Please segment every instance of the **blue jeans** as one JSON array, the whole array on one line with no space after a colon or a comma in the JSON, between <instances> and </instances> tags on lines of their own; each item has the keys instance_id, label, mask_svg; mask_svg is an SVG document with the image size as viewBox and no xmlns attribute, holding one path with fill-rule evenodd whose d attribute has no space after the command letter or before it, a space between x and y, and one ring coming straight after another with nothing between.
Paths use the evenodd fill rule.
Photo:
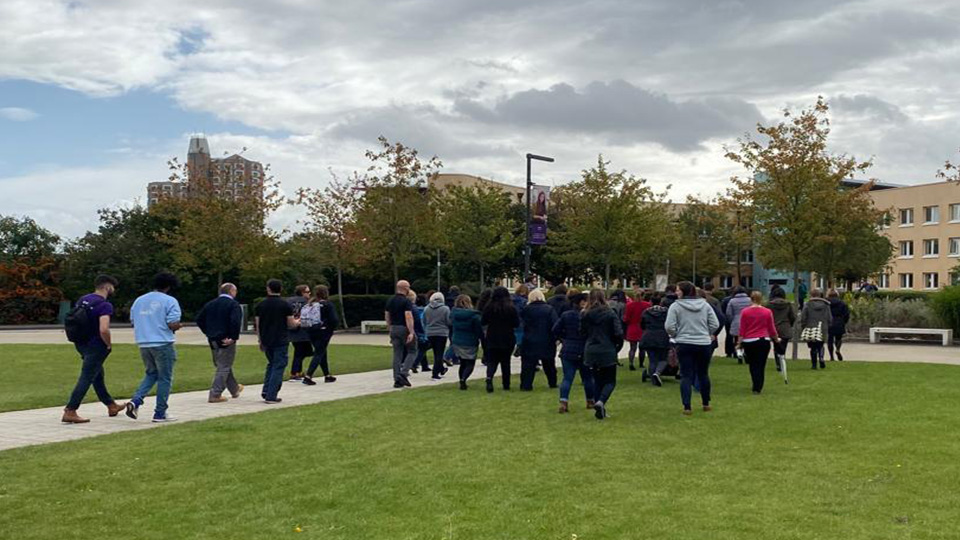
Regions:
<instances>
[{"instance_id":1,"label":"blue jeans","mask_svg":"<svg viewBox=\"0 0 960 540\"><path fill-rule=\"evenodd\" d=\"M66 408L74 410L78 409L88 390L92 385L100 401L107 405L113 404L114 400L109 393L105 385L103 365L111 351L101 342L91 344L75 345L82 358L82 365L79 377Z\"/></svg>"},{"instance_id":2,"label":"blue jeans","mask_svg":"<svg viewBox=\"0 0 960 540\"><path fill-rule=\"evenodd\" d=\"M288 343L282 345L263 348L267 359L267 365L265 371L262 396L265 400L272 401L277 399L283 380L283 374L288 362Z\"/></svg>"},{"instance_id":3,"label":"blue jeans","mask_svg":"<svg viewBox=\"0 0 960 540\"><path fill-rule=\"evenodd\" d=\"M143 404L143 399L152 389L155 384L157 388L156 397L155 418L164 418L168 407L168 400L172 386L174 365L177 359L175 346L171 343L158 347L148 347L140 348L141 357L145 367L146 373L132 399L133 403L138 407Z\"/></svg>"},{"instance_id":4,"label":"blue jeans","mask_svg":"<svg viewBox=\"0 0 960 540\"><path fill-rule=\"evenodd\" d=\"M710 403L711 382L709 376L709 366L713 350L712 345L698 345L679 343L677 347L678 360L682 377L681 388L681 396L684 410L691 410L692 389L696 378L704 407Z\"/></svg>"},{"instance_id":5,"label":"blue jeans","mask_svg":"<svg viewBox=\"0 0 960 540\"><path fill-rule=\"evenodd\" d=\"M579 372L585 395L586 401L593 401L595 397L594 379L592 371L584 365L582 358L561 356L563 376L560 386L560 401L565 402L569 401L569 396L575 376Z\"/></svg>"}]
</instances>

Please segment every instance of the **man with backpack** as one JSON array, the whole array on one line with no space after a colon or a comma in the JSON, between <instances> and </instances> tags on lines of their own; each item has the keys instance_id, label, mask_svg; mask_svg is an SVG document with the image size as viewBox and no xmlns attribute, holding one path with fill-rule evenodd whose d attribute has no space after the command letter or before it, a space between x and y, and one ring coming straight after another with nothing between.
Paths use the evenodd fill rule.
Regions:
<instances>
[{"instance_id":1,"label":"man with backpack","mask_svg":"<svg viewBox=\"0 0 960 540\"><path fill-rule=\"evenodd\" d=\"M80 298L66 317L65 328L68 339L73 342L82 359L81 372L64 411L61 422L73 424L87 423L90 419L79 417L77 410L92 385L99 400L107 406L109 417L115 417L124 409L124 405L118 404L110 395L105 385L103 366L112 349L110 326L110 317L114 312L112 304L106 300L113 294L119 282L110 275L98 275L94 281L95 291Z\"/></svg>"},{"instance_id":2,"label":"man with backpack","mask_svg":"<svg viewBox=\"0 0 960 540\"><path fill-rule=\"evenodd\" d=\"M233 398L238 398L244 387L236 381L233 370L236 353L236 344L240 335L243 315L241 306L235 299L238 287L231 283L224 283L220 288L218 297L208 302L197 315L197 325L207 338L210 346L216 371L208 397L208 403L223 403L228 399L222 395L225 390L229 391Z\"/></svg>"}]
</instances>

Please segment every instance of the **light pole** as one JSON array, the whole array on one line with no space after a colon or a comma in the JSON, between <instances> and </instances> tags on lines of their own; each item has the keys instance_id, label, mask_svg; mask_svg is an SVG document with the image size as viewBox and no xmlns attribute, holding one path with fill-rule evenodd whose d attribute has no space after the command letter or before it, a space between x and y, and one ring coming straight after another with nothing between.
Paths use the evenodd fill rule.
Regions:
<instances>
[{"instance_id":1,"label":"light pole","mask_svg":"<svg viewBox=\"0 0 960 540\"><path fill-rule=\"evenodd\" d=\"M531 220L531 190L532 186L531 171L531 161L535 160L554 163L554 158L527 153L526 158L526 225L527 231L526 238L524 264L524 282L529 279L530 273L530 261L532 248L530 224Z\"/></svg>"}]
</instances>

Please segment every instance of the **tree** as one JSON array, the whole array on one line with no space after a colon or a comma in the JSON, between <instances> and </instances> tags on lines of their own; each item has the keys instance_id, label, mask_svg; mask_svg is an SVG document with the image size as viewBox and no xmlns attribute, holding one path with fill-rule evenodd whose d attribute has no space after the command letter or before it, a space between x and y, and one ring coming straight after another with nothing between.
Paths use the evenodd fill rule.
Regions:
<instances>
[{"instance_id":1,"label":"tree","mask_svg":"<svg viewBox=\"0 0 960 540\"><path fill-rule=\"evenodd\" d=\"M865 196L869 186L851 190L843 190L841 182L855 174L866 170L871 164L843 155L833 155L828 152L827 139L830 132L827 103L820 96L813 108L794 115L788 110L783 111L784 120L772 126L757 125L760 141L747 137L738 140L738 150L729 150L725 156L744 167L749 174L745 177L732 177L733 186L727 195L731 205L746 210L751 224L758 259L767 267L792 271L794 283L799 282L799 273L808 263L810 254L826 238L836 233L830 225L842 211L842 199L853 201ZM793 357L796 357L797 345L794 339Z\"/></svg>"},{"instance_id":2,"label":"tree","mask_svg":"<svg viewBox=\"0 0 960 540\"><path fill-rule=\"evenodd\" d=\"M341 181L331 170L332 180L322 189L301 188L297 192L297 199L291 202L301 205L306 209L308 218L306 225L307 232L317 237L328 248L337 273L337 293L340 301L342 325L346 326L346 316L342 297L343 291L343 271L353 260L358 246L355 219L357 213L361 192L353 187L359 182L355 174L353 182Z\"/></svg>"},{"instance_id":3,"label":"tree","mask_svg":"<svg viewBox=\"0 0 960 540\"><path fill-rule=\"evenodd\" d=\"M439 243L436 233L436 221L428 194L428 181L443 165L436 156L423 163L416 150L399 143L391 143L381 135L378 139L380 146L379 152L367 151L365 156L372 162L365 174L356 176L354 188L362 192L355 216L357 240L363 243L365 255L372 261L388 261L395 281L399 280L399 270L426 252L432 253Z\"/></svg>"},{"instance_id":4,"label":"tree","mask_svg":"<svg viewBox=\"0 0 960 540\"><path fill-rule=\"evenodd\" d=\"M522 237L516 234L518 225L511 213L511 195L498 188L481 184L470 187L452 186L436 197L442 228L443 246L452 262L470 265L478 270L481 289L486 283L485 269L502 262L522 246Z\"/></svg>"},{"instance_id":5,"label":"tree","mask_svg":"<svg viewBox=\"0 0 960 540\"><path fill-rule=\"evenodd\" d=\"M718 205L715 201L705 200L690 196L674 222L674 232L671 236L676 239L671 245L671 253L672 269L675 275L698 282L697 278L710 277L721 274L729 270L730 254L736 250L736 241L734 233L735 219L725 207Z\"/></svg>"},{"instance_id":6,"label":"tree","mask_svg":"<svg viewBox=\"0 0 960 540\"><path fill-rule=\"evenodd\" d=\"M551 235L554 239L550 247L561 258L586 270L603 276L605 286L609 286L612 268L626 269L631 262L649 255L655 247L658 234L650 234L651 231L661 231L660 224L666 221L667 214L662 195L655 194L644 179L635 177L625 171L613 172L608 170L609 163L600 155L595 167L583 171L581 179L558 188L557 195L562 202L563 227Z\"/></svg>"},{"instance_id":7,"label":"tree","mask_svg":"<svg viewBox=\"0 0 960 540\"><path fill-rule=\"evenodd\" d=\"M19 218L12 216L0 216L0 261L9 262L17 260L38 260L45 257L52 257L57 251L61 243L60 237L52 232L41 226L31 218L27 217Z\"/></svg>"}]
</instances>

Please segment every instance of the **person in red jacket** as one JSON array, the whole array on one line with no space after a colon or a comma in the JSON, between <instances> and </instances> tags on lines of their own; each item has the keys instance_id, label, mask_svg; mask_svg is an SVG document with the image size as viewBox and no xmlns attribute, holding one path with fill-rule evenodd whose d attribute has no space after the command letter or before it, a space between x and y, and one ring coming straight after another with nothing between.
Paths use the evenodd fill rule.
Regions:
<instances>
[{"instance_id":1,"label":"person in red jacket","mask_svg":"<svg viewBox=\"0 0 960 540\"><path fill-rule=\"evenodd\" d=\"M742 349L751 374L753 394L760 394L763 388L765 367L771 347L771 342L779 342L780 338L775 325L772 310L762 306L763 296L759 291L755 291L750 294L751 304L741 312L737 347Z\"/></svg>"},{"instance_id":2,"label":"person in red jacket","mask_svg":"<svg viewBox=\"0 0 960 540\"><path fill-rule=\"evenodd\" d=\"M643 334L641 326L642 315L652 304L638 295L635 299L629 302L626 306L624 313L624 317L625 337L629 344L629 368L632 372L637 369L634 363L635 356L637 355L640 369L643 370L644 366L644 350L639 348L638 346Z\"/></svg>"}]
</instances>

